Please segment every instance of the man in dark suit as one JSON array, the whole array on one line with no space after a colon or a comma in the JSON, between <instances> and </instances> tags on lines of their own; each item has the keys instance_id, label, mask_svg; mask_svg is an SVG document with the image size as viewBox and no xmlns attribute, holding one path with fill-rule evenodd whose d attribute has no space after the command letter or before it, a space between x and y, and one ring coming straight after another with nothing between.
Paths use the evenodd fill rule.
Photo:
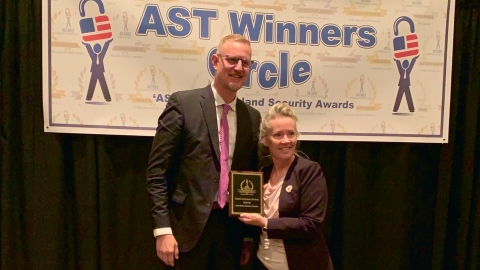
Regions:
<instances>
[{"instance_id":1,"label":"man in dark suit","mask_svg":"<svg viewBox=\"0 0 480 270\"><path fill-rule=\"evenodd\" d=\"M223 200L226 196L225 182L221 176L228 175L228 170L238 170L245 171L257 169L257 156L258 134L261 117L258 111L236 98L236 92L245 84L252 61L250 42L239 34L223 37L211 59L215 72L214 82L204 88L173 93L158 121L158 127L152 146L147 173L147 188L152 204L151 212L154 219L157 255L167 265L179 269L237 269L249 260L253 247L252 243L244 240L248 235L249 228L237 219L228 217L228 207Z\"/></svg>"}]
</instances>

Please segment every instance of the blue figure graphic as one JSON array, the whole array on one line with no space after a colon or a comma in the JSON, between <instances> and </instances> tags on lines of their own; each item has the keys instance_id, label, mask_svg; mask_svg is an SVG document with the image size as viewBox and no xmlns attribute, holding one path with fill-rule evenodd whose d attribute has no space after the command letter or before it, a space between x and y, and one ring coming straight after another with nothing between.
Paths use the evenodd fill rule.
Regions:
<instances>
[{"instance_id":1,"label":"blue figure graphic","mask_svg":"<svg viewBox=\"0 0 480 270\"><path fill-rule=\"evenodd\" d=\"M312 85L310 93L311 91L311 93L315 93L316 89L315 88L316 77L314 77L312 81Z\"/></svg>"},{"instance_id":2,"label":"blue figure graphic","mask_svg":"<svg viewBox=\"0 0 480 270\"><path fill-rule=\"evenodd\" d=\"M396 100L394 105L393 112L397 112L404 94L406 98L408 106L410 113L415 111L411 93L410 88L410 75L417 58L420 56L418 55L413 58L411 62L404 60L400 64L400 60L394 59L397 65L400 76L398 84L399 88L397 94Z\"/></svg>"},{"instance_id":3,"label":"blue figure graphic","mask_svg":"<svg viewBox=\"0 0 480 270\"><path fill-rule=\"evenodd\" d=\"M94 44L93 49L91 45L87 43L82 42L86 47L92 61L90 72L91 72L91 77L86 98L87 102L91 100L96 86L97 82L98 81L102 90L103 95L106 101L109 102L111 101L111 97L108 88L105 78L104 74L105 70L103 61L110 43L114 40L112 38L104 43L103 47L98 43Z\"/></svg>"},{"instance_id":4,"label":"blue figure graphic","mask_svg":"<svg viewBox=\"0 0 480 270\"><path fill-rule=\"evenodd\" d=\"M65 14L67 21L67 23L66 28L70 28L71 27L70 20L71 16L71 12L70 12L69 8L66 8L65 10Z\"/></svg>"},{"instance_id":5,"label":"blue figure graphic","mask_svg":"<svg viewBox=\"0 0 480 270\"><path fill-rule=\"evenodd\" d=\"M361 85L360 92L364 92L364 88L363 88L365 80L364 77L364 75L361 75L360 78L360 83Z\"/></svg>"},{"instance_id":6,"label":"blue figure graphic","mask_svg":"<svg viewBox=\"0 0 480 270\"><path fill-rule=\"evenodd\" d=\"M150 68L151 76L152 74L152 79L151 84L156 84L155 78L156 70L154 65L153 64Z\"/></svg>"},{"instance_id":7,"label":"blue figure graphic","mask_svg":"<svg viewBox=\"0 0 480 270\"><path fill-rule=\"evenodd\" d=\"M440 44L441 36L439 31L437 31L436 36L437 44L436 49L440 50L441 48L440 49Z\"/></svg>"},{"instance_id":8,"label":"blue figure graphic","mask_svg":"<svg viewBox=\"0 0 480 270\"><path fill-rule=\"evenodd\" d=\"M124 29L125 32L128 32L128 25L127 27L128 19L129 19L127 13L128 12L123 12Z\"/></svg>"},{"instance_id":9,"label":"blue figure graphic","mask_svg":"<svg viewBox=\"0 0 480 270\"><path fill-rule=\"evenodd\" d=\"M387 50L390 50L390 45L391 35L389 29L387 30L388 32L387 33L388 37L387 48L386 46Z\"/></svg>"}]
</instances>

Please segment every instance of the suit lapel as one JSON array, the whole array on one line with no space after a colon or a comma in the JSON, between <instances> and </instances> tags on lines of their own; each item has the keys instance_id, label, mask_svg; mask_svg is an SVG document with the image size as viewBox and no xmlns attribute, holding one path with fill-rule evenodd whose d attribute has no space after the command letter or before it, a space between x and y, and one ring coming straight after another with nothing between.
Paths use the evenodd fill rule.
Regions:
<instances>
[{"instance_id":1,"label":"suit lapel","mask_svg":"<svg viewBox=\"0 0 480 270\"><path fill-rule=\"evenodd\" d=\"M218 161L219 159L220 161L219 146L218 130L217 119L217 115L214 96L210 85L203 89L201 95L202 99L200 100L200 104L203 110L205 121L207 125L208 130L210 139Z\"/></svg>"},{"instance_id":2,"label":"suit lapel","mask_svg":"<svg viewBox=\"0 0 480 270\"><path fill-rule=\"evenodd\" d=\"M292 201L292 197L290 194L291 190L290 192L287 191L287 187L291 186L291 188L299 189L298 183L296 181L295 175L293 175L293 171L295 168L298 161L298 156L295 156L295 158L288 170L281 188L279 199L279 204L278 209L285 209L285 206L294 203L296 203ZM281 213L284 214L286 213Z\"/></svg>"},{"instance_id":3,"label":"suit lapel","mask_svg":"<svg viewBox=\"0 0 480 270\"><path fill-rule=\"evenodd\" d=\"M236 106L237 112L237 130L235 144L235 148L233 157L232 162L232 171L239 167L239 162L247 162L241 158L241 154L243 150L247 149L246 145L247 145L248 140L252 140L252 124L251 119L246 106L241 100L237 98L237 102Z\"/></svg>"}]
</instances>

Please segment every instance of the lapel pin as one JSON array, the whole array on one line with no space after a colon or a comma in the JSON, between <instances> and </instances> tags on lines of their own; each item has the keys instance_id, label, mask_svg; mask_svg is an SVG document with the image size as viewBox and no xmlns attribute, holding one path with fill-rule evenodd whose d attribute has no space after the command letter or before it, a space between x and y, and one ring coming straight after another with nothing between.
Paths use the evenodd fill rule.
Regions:
<instances>
[{"instance_id":1,"label":"lapel pin","mask_svg":"<svg viewBox=\"0 0 480 270\"><path fill-rule=\"evenodd\" d=\"M288 185L286 188L286 192L289 193L290 193L292 189L292 185Z\"/></svg>"}]
</instances>

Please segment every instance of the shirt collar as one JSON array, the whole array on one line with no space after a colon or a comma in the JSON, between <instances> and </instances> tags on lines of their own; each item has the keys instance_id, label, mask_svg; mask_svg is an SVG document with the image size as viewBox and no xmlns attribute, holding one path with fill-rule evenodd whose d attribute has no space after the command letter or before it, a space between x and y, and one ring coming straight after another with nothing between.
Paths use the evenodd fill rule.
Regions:
<instances>
[{"instance_id":1,"label":"shirt collar","mask_svg":"<svg viewBox=\"0 0 480 270\"><path fill-rule=\"evenodd\" d=\"M218 93L214 86L213 82L212 81L211 86L212 90L215 101L215 106L217 107L227 103L223 100L223 99ZM235 97L235 99L230 103L229 104L231 108L232 111L236 111L237 97Z\"/></svg>"}]
</instances>

